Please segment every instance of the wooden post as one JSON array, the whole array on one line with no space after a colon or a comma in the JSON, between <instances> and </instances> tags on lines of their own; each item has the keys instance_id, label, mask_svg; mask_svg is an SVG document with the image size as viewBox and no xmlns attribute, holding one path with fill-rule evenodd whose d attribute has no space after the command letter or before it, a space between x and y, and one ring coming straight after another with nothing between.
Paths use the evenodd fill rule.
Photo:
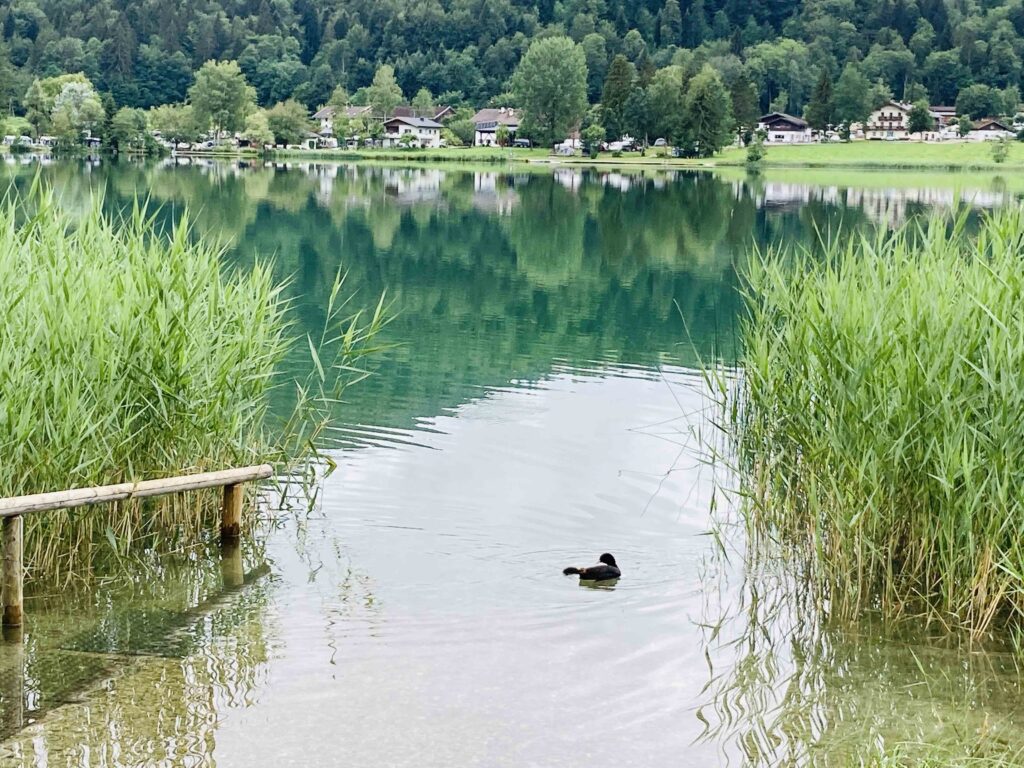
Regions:
<instances>
[{"instance_id":1,"label":"wooden post","mask_svg":"<svg viewBox=\"0 0 1024 768\"><path fill-rule=\"evenodd\" d=\"M222 541L237 541L241 532L241 518L244 495L244 486L240 484L224 485L223 494L221 536Z\"/></svg>"},{"instance_id":2,"label":"wooden post","mask_svg":"<svg viewBox=\"0 0 1024 768\"><path fill-rule=\"evenodd\" d=\"M3 570L2 593L4 626L17 627L22 625L23 607L23 518L19 515L3 518L2 530Z\"/></svg>"}]
</instances>

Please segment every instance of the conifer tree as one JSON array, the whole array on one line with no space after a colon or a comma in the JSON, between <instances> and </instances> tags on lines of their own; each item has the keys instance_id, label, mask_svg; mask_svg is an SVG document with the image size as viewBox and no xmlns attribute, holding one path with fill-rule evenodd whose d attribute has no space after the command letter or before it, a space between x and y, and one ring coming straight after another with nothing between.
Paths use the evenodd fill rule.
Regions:
<instances>
[{"instance_id":1,"label":"conifer tree","mask_svg":"<svg viewBox=\"0 0 1024 768\"><path fill-rule=\"evenodd\" d=\"M636 77L636 68L621 54L614 57L605 81L601 102L602 106L603 122L609 136L613 139L618 139L624 131L624 106L633 88Z\"/></svg>"},{"instance_id":2,"label":"conifer tree","mask_svg":"<svg viewBox=\"0 0 1024 768\"><path fill-rule=\"evenodd\" d=\"M831 75L827 66L823 66L811 99L806 108L806 120L814 130L826 130L832 122L834 108Z\"/></svg>"}]
</instances>

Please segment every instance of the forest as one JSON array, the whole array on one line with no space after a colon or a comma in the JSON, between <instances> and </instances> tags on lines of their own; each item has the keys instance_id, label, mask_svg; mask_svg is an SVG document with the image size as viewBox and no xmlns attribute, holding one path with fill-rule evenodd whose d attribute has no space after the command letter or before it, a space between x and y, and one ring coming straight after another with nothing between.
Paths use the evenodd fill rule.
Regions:
<instances>
[{"instance_id":1,"label":"forest","mask_svg":"<svg viewBox=\"0 0 1024 768\"><path fill-rule=\"evenodd\" d=\"M693 75L709 64L733 92L738 82L749 83L757 111L777 109L801 115L822 78L836 83L845 71L854 69L877 90L899 98L951 105L966 86L985 86L1011 104L1019 91L1024 43L1024 2L1020 0L741 0L14 0L0 5L0 95L11 113L24 114L26 94L35 79L82 72L115 107L149 107L184 101L198 68L208 60L236 60L263 107L294 98L311 109L328 102L338 85L353 94L370 84L380 64L392 65L398 85L408 98L425 88L441 103L481 106L509 101L510 79L527 48L538 38L567 35L581 47L586 59L588 99L598 103L614 57L624 55L642 80L662 68L678 64Z\"/></svg>"}]
</instances>

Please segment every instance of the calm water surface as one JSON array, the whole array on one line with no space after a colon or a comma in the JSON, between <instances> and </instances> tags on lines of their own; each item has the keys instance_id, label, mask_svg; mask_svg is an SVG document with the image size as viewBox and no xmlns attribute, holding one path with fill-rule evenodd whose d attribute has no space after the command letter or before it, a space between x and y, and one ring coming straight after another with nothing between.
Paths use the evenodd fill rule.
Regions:
<instances>
[{"instance_id":1,"label":"calm water surface","mask_svg":"<svg viewBox=\"0 0 1024 768\"><path fill-rule=\"evenodd\" d=\"M73 206L102 189L112 210L146 194L169 223L187 207L196 217L196 236L228 240L231 259L242 267L270 256L291 284L297 333L319 332L333 276L343 267L358 304L371 305L385 290L396 313L384 340L399 344L374 362L374 376L347 392L336 470L313 507L286 512L221 562L215 550L150 561L135 574L114 573L98 585L29 596L26 644L0 648L2 765L578 766L598 761L623 766L848 765L880 744L941 740L982 731L993 739L1017 739L1021 694L1012 656L997 643L968 648L947 640L892 635L868 622L844 629L823 625L786 582L745 572L734 540L710 535L712 504L724 505L698 450L708 428L695 357L732 357L738 311L733 267L754 244L810 240L814 229L885 224L953 199L947 188L832 187L702 175L479 171L331 166L64 164L43 170ZM615 553L625 574L615 589L586 589L559 572L567 564L589 564L605 549ZM978 204L1000 204L1006 193L981 187Z\"/></svg>"}]
</instances>

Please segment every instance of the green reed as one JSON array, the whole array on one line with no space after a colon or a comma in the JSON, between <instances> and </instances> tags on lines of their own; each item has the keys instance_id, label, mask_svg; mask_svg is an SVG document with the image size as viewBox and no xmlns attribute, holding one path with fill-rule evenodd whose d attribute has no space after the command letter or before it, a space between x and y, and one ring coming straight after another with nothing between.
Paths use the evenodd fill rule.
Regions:
<instances>
[{"instance_id":1,"label":"green reed","mask_svg":"<svg viewBox=\"0 0 1024 768\"><path fill-rule=\"evenodd\" d=\"M868 608L892 616L919 615L976 631L1024 616L1024 213L1017 207L985 216L975 225L967 214L910 223L894 231L855 235L821 243L824 255L791 248L757 253L745 271L747 316L741 330L745 346L739 376L713 376L742 474L745 522L755 551L786 558L832 614L852 616Z\"/></svg>"},{"instance_id":2,"label":"green reed","mask_svg":"<svg viewBox=\"0 0 1024 768\"><path fill-rule=\"evenodd\" d=\"M0 438L0 497L142 479L273 461L286 472L305 471L315 454L331 389L325 368L347 369L381 322L381 309L364 324L357 318L317 343L331 356L318 364L315 380L300 387L295 414L282 432L267 428L269 394L279 383L278 366L293 343L286 318L287 302L267 263L237 273L226 270L221 246L198 240L185 220L163 233L140 206L117 217L105 216L99 198L85 211L67 211L38 183L24 198L10 191L0 204ZM51 573L87 561L95 545L126 551L131 542L148 535L178 543L203 534L218 506L217 494L206 493L32 515L26 517L26 557L30 567ZM334 323L339 320L338 282L328 313Z\"/></svg>"}]
</instances>

